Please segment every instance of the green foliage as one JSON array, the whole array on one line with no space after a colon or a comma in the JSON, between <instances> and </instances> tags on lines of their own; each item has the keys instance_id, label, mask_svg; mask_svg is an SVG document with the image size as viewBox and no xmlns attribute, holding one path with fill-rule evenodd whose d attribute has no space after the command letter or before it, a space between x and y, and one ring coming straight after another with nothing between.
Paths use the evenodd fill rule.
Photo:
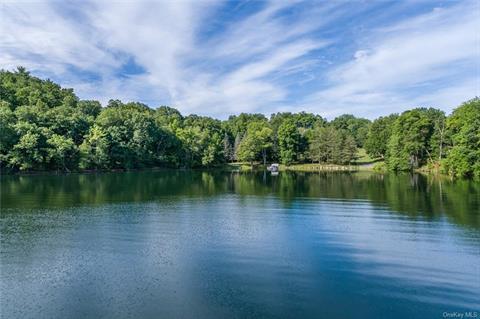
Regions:
<instances>
[{"instance_id":1,"label":"green foliage","mask_svg":"<svg viewBox=\"0 0 480 319\"><path fill-rule=\"evenodd\" d=\"M98 101L88 100L82 100L78 102L77 107L80 112L90 117L89 120L94 120L100 113L102 109L101 105Z\"/></svg>"},{"instance_id":2,"label":"green foliage","mask_svg":"<svg viewBox=\"0 0 480 319\"><path fill-rule=\"evenodd\" d=\"M360 118L356 118L355 116L348 114L344 114L334 119L331 123L335 129L340 130L344 130L348 132L352 136L353 136L358 147L363 147L364 143L367 138L370 122L368 119Z\"/></svg>"},{"instance_id":3,"label":"green foliage","mask_svg":"<svg viewBox=\"0 0 480 319\"><path fill-rule=\"evenodd\" d=\"M83 162L82 166L85 168L134 168L154 166L162 163L169 154L165 154L165 149L169 149L162 143L168 143L168 134L157 125L155 119L153 111L144 105L137 103L118 104L122 102L116 102L114 107L108 107L104 109L96 119L91 134L88 135L82 147ZM106 162L99 161L100 158L106 159ZM108 154L106 157L101 154Z\"/></svg>"},{"instance_id":4,"label":"green foliage","mask_svg":"<svg viewBox=\"0 0 480 319\"><path fill-rule=\"evenodd\" d=\"M447 129L452 141L452 146L443 164L446 172L453 176L464 177L473 177L480 178L480 98L475 98L463 104L454 111L447 121Z\"/></svg>"},{"instance_id":5,"label":"green foliage","mask_svg":"<svg viewBox=\"0 0 480 319\"><path fill-rule=\"evenodd\" d=\"M224 152L224 144L223 139L224 133L220 121L211 118L192 115L185 118L182 128L177 129L176 133L183 146L183 154L182 159L184 167L210 166L222 163L225 161Z\"/></svg>"},{"instance_id":6,"label":"green foliage","mask_svg":"<svg viewBox=\"0 0 480 319\"><path fill-rule=\"evenodd\" d=\"M53 133L71 138L77 146L82 143L84 135L87 134L91 124L95 120L92 116L82 113L80 109L70 107L61 105L63 106L47 109L39 118L42 122L42 124L49 128Z\"/></svg>"},{"instance_id":7,"label":"green foliage","mask_svg":"<svg viewBox=\"0 0 480 319\"><path fill-rule=\"evenodd\" d=\"M78 151L79 151L74 142L71 138L66 137L56 134L52 134L47 141L48 146L49 144L48 154L52 167L59 170L65 170L69 171L77 167L78 155Z\"/></svg>"},{"instance_id":8,"label":"green foliage","mask_svg":"<svg viewBox=\"0 0 480 319\"><path fill-rule=\"evenodd\" d=\"M314 130L310 146L310 156L313 161L321 163L338 164L349 164L354 161L357 150L356 143L353 137L344 131L336 129L330 125L326 127L319 127Z\"/></svg>"},{"instance_id":9,"label":"green foliage","mask_svg":"<svg viewBox=\"0 0 480 319\"><path fill-rule=\"evenodd\" d=\"M223 141L223 151L225 159L228 162L230 162L234 160L234 149L229 137L229 136L225 131Z\"/></svg>"},{"instance_id":10,"label":"green foliage","mask_svg":"<svg viewBox=\"0 0 480 319\"><path fill-rule=\"evenodd\" d=\"M240 161L244 161L252 163L258 159L262 159L265 164L268 150L272 147L272 136L273 132L266 121L256 121L248 124L247 129L245 136L240 144L238 152L238 157Z\"/></svg>"},{"instance_id":11,"label":"green foliage","mask_svg":"<svg viewBox=\"0 0 480 319\"><path fill-rule=\"evenodd\" d=\"M80 164L80 169L102 169L109 168L109 146L106 134L98 125L94 125L89 132L83 143L80 146L81 159Z\"/></svg>"},{"instance_id":12,"label":"green foliage","mask_svg":"<svg viewBox=\"0 0 480 319\"><path fill-rule=\"evenodd\" d=\"M21 136L19 140L14 146L9 155L9 164L17 166L22 170L32 169L37 167L44 168L46 156L45 151L46 145L46 139L43 133L34 133L35 130L31 128L30 129L24 128L21 133Z\"/></svg>"},{"instance_id":13,"label":"green foliage","mask_svg":"<svg viewBox=\"0 0 480 319\"><path fill-rule=\"evenodd\" d=\"M369 155L367 153L364 148L358 148L355 160L355 163L360 165L365 164L370 164L376 161L376 158L373 158Z\"/></svg>"},{"instance_id":14,"label":"green foliage","mask_svg":"<svg viewBox=\"0 0 480 319\"><path fill-rule=\"evenodd\" d=\"M327 123L321 116L310 113L303 112L297 113L284 112L280 113L271 114L270 125L273 131L272 159L277 160L277 159L283 162L302 161L306 160L309 145L308 142L309 135L315 126L323 126ZM281 140L280 135L280 128L284 122L289 122L295 126L299 134L296 138L297 140L294 144L295 150L288 150L284 147L280 146Z\"/></svg>"},{"instance_id":15,"label":"green foliage","mask_svg":"<svg viewBox=\"0 0 480 319\"><path fill-rule=\"evenodd\" d=\"M283 122L287 120L291 122L298 128L310 129L315 127L317 125L321 126L327 123L321 116L310 113L302 112L298 113L282 112L284 113L279 112L271 115L270 119L270 123L273 130L276 132Z\"/></svg>"},{"instance_id":16,"label":"green foliage","mask_svg":"<svg viewBox=\"0 0 480 319\"><path fill-rule=\"evenodd\" d=\"M435 136L438 136L439 121L443 121L444 113L435 109L418 108L402 113L395 121L387 149L386 162L390 170L403 171L415 169L426 164L428 160L432 161L435 160L435 155L439 154L441 149L440 145L436 141Z\"/></svg>"},{"instance_id":17,"label":"green foliage","mask_svg":"<svg viewBox=\"0 0 480 319\"><path fill-rule=\"evenodd\" d=\"M227 130L231 136L236 137L237 135L244 136L247 130L248 125L253 122L267 122L267 118L262 114L252 114L242 113L238 116L234 115L230 116L227 121Z\"/></svg>"},{"instance_id":18,"label":"green foliage","mask_svg":"<svg viewBox=\"0 0 480 319\"><path fill-rule=\"evenodd\" d=\"M79 146L88 132L100 107L99 102L89 101L79 101L71 89L64 89L48 80L41 80L32 76L21 67L16 72L0 71L1 108L0 116L2 136L0 153L3 167L24 170L70 170L78 167L79 151Z\"/></svg>"},{"instance_id":19,"label":"green foliage","mask_svg":"<svg viewBox=\"0 0 480 319\"><path fill-rule=\"evenodd\" d=\"M278 129L278 142L280 154L280 159L282 164L289 165L292 163L297 161L297 155L299 154L300 148L302 141L302 137L299 132L296 126L294 121L291 119L287 119L281 124Z\"/></svg>"},{"instance_id":20,"label":"green foliage","mask_svg":"<svg viewBox=\"0 0 480 319\"><path fill-rule=\"evenodd\" d=\"M8 162L9 157L9 153L18 140L18 135L15 129L16 118L14 112L10 108L9 103L5 101L1 101L0 104L0 162L3 166L3 163Z\"/></svg>"},{"instance_id":21,"label":"green foliage","mask_svg":"<svg viewBox=\"0 0 480 319\"><path fill-rule=\"evenodd\" d=\"M480 103L478 98L464 103L447 118L443 112L435 109L420 108L370 121L350 115L341 115L328 124L321 116L305 112L295 113L288 112L272 114L269 121L263 114L243 114L230 116L226 122L195 115L184 116L176 109L163 105L154 110L144 104L135 102L125 103L119 100L110 100L104 109L98 101L78 99L71 89L63 88L49 80L42 80L32 76L22 67L13 72L0 70L0 168L12 170L58 170L67 171L87 169L124 169L150 167L209 167L232 161L263 162L280 160L284 164L302 163L311 160L316 162L338 164L349 164L356 161L357 147L364 146L370 157L385 157L385 165L391 170L408 170L426 166L438 169L441 163L444 171L453 176L462 177L480 177Z\"/></svg>"},{"instance_id":22,"label":"green foliage","mask_svg":"<svg viewBox=\"0 0 480 319\"><path fill-rule=\"evenodd\" d=\"M357 145L355 140L351 135L347 134L344 133L342 137L341 151L340 158L340 163L343 164L350 164L354 162L356 158L357 150Z\"/></svg>"},{"instance_id":23,"label":"green foliage","mask_svg":"<svg viewBox=\"0 0 480 319\"><path fill-rule=\"evenodd\" d=\"M446 130L446 121L447 119L444 112L430 107L427 111L430 118L432 122L433 130L428 144L427 153L428 157L428 161L432 163L441 161L443 157L445 152L445 148L448 144L448 138Z\"/></svg>"},{"instance_id":24,"label":"green foliage","mask_svg":"<svg viewBox=\"0 0 480 319\"><path fill-rule=\"evenodd\" d=\"M382 162L375 163L373 167L373 171L381 173L384 173L388 171L388 168L385 162L382 161Z\"/></svg>"},{"instance_id":25,"label":"green foliage","mask_svg":"<svg viewBox=\"0 0 480 319\"><path fill-rule=\"evenodd\" d=\"M63 89L58 85L49 80L41 80L35 77L32 77L24 68L19 67L16 72L2 71L0 73L0 95L2 100L9 103L13 110L22 105L57 107L65 104L66 106L73 107L75 106L78 99L73 93L73 89Z\"/></svg>"},{"instance_id":26,"label":"green foliage","mask_svg":"<svg viewBox=\"0 0 480 319\"><path fill-rule=\"evenodd\" d=\"M170 132L174 132L178 129L182 127L184 118L179 111L173 108L166 106L160 106L155 112L155 117L157 124L161 127L170 131Z\"/></svg>"},{"instance_id":27,"label":"green foliage","mask_svg":"<svg viewBox=\"0 0 480 319\"><path fill-rule=\"evenodd\" d=\"M387 145L392 133L393 122L394 123L398 116L397 114L393 114L388 116L379 118L374 120L370 126L368 131L367 138L364 145L365 149L370 156L374 158L379 157L385 157L387 150Z\"/></svg>"},{"instance_id":28,"label":"green foliage","mask_svg":"<svg viewBox=\"0 0 480 319\"><path fill-rule=\"evenodd\" d=\"M234 141L233 150L233 159L234 161L238 161L239 157L239 151L240 147L243 137L242 135L238 134L237 134Z\"/></svg>"},{"instance_id":29,"label":"green foliage","mask_svg":"<svg viewBox=\"0 0 480 319\"><path fill-rule=\"evenodd\" d=\"M239 146L237 152L237 159L240 161L249 162L253 164L254 161L258 159L258 154L260 153L260 149L258 144L256 143L255 138L250 136L246 134Z\"/></svg>"}]
</instances>

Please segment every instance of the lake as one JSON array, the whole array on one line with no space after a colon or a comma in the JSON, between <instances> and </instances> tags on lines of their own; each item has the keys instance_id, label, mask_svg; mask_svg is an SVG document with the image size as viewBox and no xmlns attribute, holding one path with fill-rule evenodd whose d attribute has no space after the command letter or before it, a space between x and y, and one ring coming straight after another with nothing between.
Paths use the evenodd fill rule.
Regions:
<instances>
[{"instance_id":1,"label":"lake","mask_svg":"<svg viewBox=\"0 0 480 319\"><path fill-rule=\"evenodd\" d=\"M383 175L371 173L280 173L277 177L264 172L238 173L213 171L146 171L122 173L18 176L1 176L1 318L414 318L447 318L452 314L470 312L480 318L480 183L462 180L454 181L417 175Z\"/></svg>"}]
</instances>

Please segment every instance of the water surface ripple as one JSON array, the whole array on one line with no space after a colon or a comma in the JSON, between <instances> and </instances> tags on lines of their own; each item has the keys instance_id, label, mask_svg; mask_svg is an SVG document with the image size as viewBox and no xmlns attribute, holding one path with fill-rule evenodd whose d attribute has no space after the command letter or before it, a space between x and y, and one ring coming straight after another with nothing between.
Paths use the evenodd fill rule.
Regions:
<instances>
[{"instance_id":1,"label":"water surface ripple","mask_svg":"<svg viewBox=\"0 0 480 319\"><path fill-rule=\"evenodd\" d=\"M329 173L282 173L278 176L256 173L186 172L160 171L89 175L45 176L1 176L1 280L0 311L2 318L435 318L443 318L446 312L480 311L480 184L469 181L451 181L414 175L392 175Z\"/></svg>"}]
</instances>

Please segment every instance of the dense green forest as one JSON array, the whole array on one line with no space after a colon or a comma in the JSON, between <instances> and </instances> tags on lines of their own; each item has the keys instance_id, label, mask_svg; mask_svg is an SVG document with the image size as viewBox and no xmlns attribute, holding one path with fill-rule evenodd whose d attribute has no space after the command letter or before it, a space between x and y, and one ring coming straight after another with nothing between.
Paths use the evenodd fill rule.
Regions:
<instances>
[{"instance_id":1,"label":"dense green forest","mask_svg":"<svg viewBox=\"0 0 480 319\"><path fill-rule=\"evenodd\" d=\"M254 163L280 162L284 164L303 163L355 164L359 148L364 148L371 157L384 160L386 168L393 171L413 170L422 167L460 177L480 177L480 99L476 98L462 104L447 117L443 111L432 108L417 108L371 121L351 115L342 115L329 122L320 116L309 113L277 113L268 118L261 114L247 114L233 115L224 121L197 115L184 116L174 108L163 106L153 109L144 104L136 102L125 103L111 99L105 108L98 101L80 100L71 89L63 88L49 80L41 80L20 67L14 72L0 70L0 164L2 170L15 171L56 170L65 171L159 167L212 167L235 161Z\"/></svg>"}]
</instances>

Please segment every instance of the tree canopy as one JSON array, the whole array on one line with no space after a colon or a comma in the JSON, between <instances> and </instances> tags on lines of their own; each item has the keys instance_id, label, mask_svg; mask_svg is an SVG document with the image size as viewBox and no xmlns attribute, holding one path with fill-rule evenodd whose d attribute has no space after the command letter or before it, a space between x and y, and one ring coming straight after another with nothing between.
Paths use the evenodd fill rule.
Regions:
<instances>
[{"instance_id":1,"label":"tree canopy","mask_svg":"<svg viewBox=\"0 0 480 319\"><path fill-rule=\"evenodd\" d=\"M356 143L353 136L349 135L347 131L337 129L331 125L326 127L320 127L315 129L312 135L310 147L310 155L313 160L320 163L339 164L350 164L354 161L357 150Z\"/></svg>"},{"instance_id":2,"label":"tree canopy","mask_svg":"<svg viewBox=\"0 0 480 319\"><path fill-rule=\"evenodd\" d=\"M407 170L418 168L430 161L435 160L435 155L439 154L440 150L440 145L436 143L436 139L439 134L439 130L438 121L443 121L445 116L442 111L431 108L417 108L403 113L395 120L387 147L386 161L389 168L396 171Z\"/></svg>"},{"instance_id":3,"label":"tree canopy","mask_svg":"<svg viewBox=\"0 0 480 319\"><path fill-rule=\"evenodd\" d=\"M265 165L267 158L267 153L272 146L272 137L273 131L269 126L268 122L264 121L256 121L248 124L246 132L244 137L239 146L238 154L239 160L248 162L252 163L257 160L261 159Z\"/></svg>"},{"instance_id":4,"label":"tree canopy","mask_svg":"<svg viewBox=\"0 0 480 319\"><path fill-rule=\"evenodd\" d=\"M456 176L469 177L474 176L480 179L480 98L475 98L463 104L454 110L452 115L447 120L447 133L450 137L451 141L451 147L444 162L444 170L451 175Z\"/></svg>"},{"instance_id":5,"label":"tree canopy","mask_svg":"<svg viewBox=\"0 0 480 319\"><path fill-rule=\"evenodd\" d=\"M348 132L354 139L358 147L363 147L365 140L366 140L370 122L368 119L362 118L357 118L350 114L344 114L334 119L331 124L335 129L340 130L344 130Z\"/></svg>"},{"instance_id":6,"label":"tree canopy","mask_svg":"<svg viewBox=\"0 0 480 319\"><path fill-rule=\"evenodd\" d=\"M380 157L385 157L387 150L387 145L392 133L393 124L398 117L398 114L394 114L384 117L380 117L374 120L370 126L365 143L364 147L366 151L370 156L375 158Z\"/></svg>"},{"instance_id":7,"label":"tree canopy","mask_svg":"<svg viewBox=\"0 0 480 319\"><path fill-rule=\"evenodd\" d=\"M480 100L476 98L461 105L448 117L442 111L432 108L419 108L378 118L373 121L347 114L338 117L329 122L318 115L304 112L296 113L285 112L272 114L268 120L264 115L243 113L231 116L223 121L204 116L192 115L184 116L175 108L164 106L153 109L142 103L110 100L105 107L95 100L80 100L71 89L64 88L49 80L43 80L33 76L22 67L13 72L0 70L0 168L14 171L51 170L65 171L107 169L127 169L153 167L210 167L233 161L241 161L249 163L279 161L284 164L312 162L335 164L355 164L358 149L363 147L372 158L384 158L389 169L396 171L410 170L425 166L436 167L455 177L480 177Z\"/></svg>"}]
</instances>

